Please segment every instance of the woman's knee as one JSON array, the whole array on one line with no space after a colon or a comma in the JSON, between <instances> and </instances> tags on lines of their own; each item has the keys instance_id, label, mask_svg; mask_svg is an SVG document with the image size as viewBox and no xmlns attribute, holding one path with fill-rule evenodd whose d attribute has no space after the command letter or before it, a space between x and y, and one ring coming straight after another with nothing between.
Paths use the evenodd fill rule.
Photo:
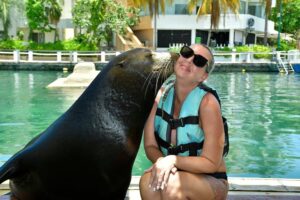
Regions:
<instances>
[{"instance_id":1,"label":"woman's knee","mask_svg":"<svg viewBox=\"0 0 300 200\"><path fill-rule=\"evenodd\" d=\"M178 172L174 174L170 174L168 182L163 192L162 190L163 199L170 199L174 200L179 199L185 199L185 197L181 181L180 180L180 172Z\"/></svg>"},{"instance_id":2,"label":"woman's knee","mask_svg":"<svg viewBox=\"0 0 300 200\"><path fill-rule=\"evenodd\" d=\"M151 173L146 173L141 176L139 184L140 190L144 190L149 188L149 182Z\"/></svg>"},{"instance_id":3,"label":"woman's knee","mask_svg":"<svg viewBox=\"0 0 300 200\"><path fill-rule=\"evenodd\" d=\"M151 173L146 173L142 175L139 183L140 193L141 196L143 200L152 199L159 199L159 193L154 191L153 190L150 186L149 188L149 184Z\"/></svg>"}]
</instances>

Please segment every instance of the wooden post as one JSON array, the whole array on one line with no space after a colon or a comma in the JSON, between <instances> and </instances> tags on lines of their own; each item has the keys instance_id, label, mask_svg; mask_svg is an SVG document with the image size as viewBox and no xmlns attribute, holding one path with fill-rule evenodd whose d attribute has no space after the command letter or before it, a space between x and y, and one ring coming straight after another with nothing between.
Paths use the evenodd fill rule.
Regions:
<instances>
[{"instance_id":1,"label":"wooden post","mask_svg":"<svg viewBox=\"0 0 300 200\"><path fill-rule=\"evenodd\" d=\"M33 51L28 51L28 60L29 62L33 62Z\"/></svg>"},{"instance_id":2,"label":"wooden post","mask_svg":"<svg viewBox=\"0 0 300 200\"><path fill-rule=\"evenodd\" d=\"M235 63L236 61L236 49L232 49L232 63Z\"/></svg>"},{"instance_id":3,"label":"wooden post","mask_svg":"<svg viewBox=\"0 0 300 200\"><path fill-rule=\"evenodd\" d=\"M248 52L247 55L247 62L246 60L247 63L251 62L251 52Z\"/></svg>"},{"instance_id":4,"label":"wooden post","mask_svg":"<svg viewBox=\"0 0 300 200\"><path fill-rule=\"evenodd\" d=\"M62 52L58 51L57 54L57 62L61 62L62 60Z\"/></svg>"},{"instance_id":5,"label":"wooden post","mask_svg":"<svg viewBox=\"0 0 300 200\"><path fill-rule=\"evenodd\" d=\"M105 63L106 59L105 61L105 52L103 51L101 51L101 63Z\"/></svg>"},{"instance_id":6,"label":"wooden post","mask_svg":"<svg viewBox=\"0 0 300 200\"><path fill-rule=\"evenodd\" d=\"M78 62L78 53L77 52L73 52L73 62L76 63Z\"/></svg>"},{"instance_id":7,"label":"wooden post","mask_svg":"<svg viewBox=\"0 0 300 200\"><path fill-rule=\"evenodd\" d=\"M18 50L14 50L13 53L13 58L14 62L17 62L17 64L20 60L20 51Z\"/></svg>"}]
</instances>

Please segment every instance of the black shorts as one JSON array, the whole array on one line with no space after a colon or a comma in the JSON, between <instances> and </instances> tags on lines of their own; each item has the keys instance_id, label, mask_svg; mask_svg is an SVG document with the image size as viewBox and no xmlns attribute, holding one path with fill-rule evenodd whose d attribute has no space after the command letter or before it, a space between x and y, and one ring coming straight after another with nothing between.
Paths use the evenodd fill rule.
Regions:
<instances>
[{"instance_id":1,"label":"black shorts","mask_svg":"<svg viewBox=\"0 0 300 200\"><path fill-rule=\"evenodd\" d=\"M227 180L227 176L226 172L218 172L214 173L207 173L206 175L212 176L213 177L217 179L223 179Z\"/></svg>"}]
</instances>

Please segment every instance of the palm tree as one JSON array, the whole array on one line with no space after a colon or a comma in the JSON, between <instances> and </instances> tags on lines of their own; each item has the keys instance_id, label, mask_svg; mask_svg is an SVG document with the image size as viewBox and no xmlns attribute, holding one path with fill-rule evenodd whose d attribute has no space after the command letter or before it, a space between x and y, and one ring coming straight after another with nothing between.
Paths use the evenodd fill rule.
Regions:
<instances>
[{"instance_id":1,"label":"palm tree","mask_svg":"<svg viewBox=\"0 0 300 200\"><path fill-rule=\"evenodd\" d=\"M205 14L211 14L211 27L217 27L219 23L221 12L226 13L228 9L234 12L235 13L237 13L239 8L239 0L202 0L199 10L197 12L198 17ZM133 0L134 5L140 7L149 8L150 13L151 17L154 13L158 13L159 6L162 11L164 14L166 3L172 4L174 2L171 0ZM199 1L197 0L188 0L188 7L190 12L194 11L193 10L197 5Z\"/></svg>"},{"instance_id":2,"label":"palm tree","mask_svg":"<svg viewBox=\"0 0 300 200\"><path fill-rule=\"evenodd\" d=\"M59 0L47 0L44 2L45 8L47 8L46 12L47 12L49 23L55 26L51 28L55 28L55 32L54 41L57 41L58 36L57 25L60 19L61 15L62 9L58 1Z\"/></svg>"},{"instance_id":3,"label":"palm tree","mask_svg":"<svg viewBox=\"0 0 300 200\"><path fill-rule=\"evenodd\" d=\"M0 20L2 21L3 27L3 38L6 39L8 38L8 29L10 25L9 11L10 5L11 2L8 0L1 0L0 3Z\"/></svg>"},{"instance_id":4,"label":"palm tree","mask_svg":"<svg viewBox=\"0 0 300 200\"><path fill-rule=\"evenodd\" d=\"M271 12L272 0L266 0L264 1L265 3L265 20L264 35L264 45L267 46L267 40L268 36L267 38L268 32L268 18Z\"/></svg>"}]
</instances>

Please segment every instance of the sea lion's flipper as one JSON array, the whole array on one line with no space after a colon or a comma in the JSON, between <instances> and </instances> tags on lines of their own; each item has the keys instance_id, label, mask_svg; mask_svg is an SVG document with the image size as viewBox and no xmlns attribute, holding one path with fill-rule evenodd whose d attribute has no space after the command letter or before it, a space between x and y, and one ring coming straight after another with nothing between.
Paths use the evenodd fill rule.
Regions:
<instances>
[{"instance_id":1,"label":"sea lion's flipper","mask_svg":"<svg viewBox=\"0 0 300 200\"><path fill-rule=\"evenodd\" d=\"M25 160L24 158L27 153L28 156L29 149L28 149L30 145L32 145L36 140L40 138L40 136L44 133L41 133L35 137L29 142L28 142L24 148L12 157L1 167L0 168L0 184L6 180L14 178L18 175L18 176L24 172L25 171L25 167L23 161L22 163L22 167L20 167L21 165L21 160Z\"/></svg>"},{"instance_id":2,"label":"sea lion's flipper","mask_svg":"<svg viewBox=\"0 0 300 200\"><path fill-rule=\"evenodd\" d=\"M20 161L23 160L24 154L26 154L27 150L25 149L22 150L11 158L1 167L0 168L0 184L5 181L16 177L23 173L25 171L26 167L22 165L22 167Z\"/></svg>"}]
</instances>

